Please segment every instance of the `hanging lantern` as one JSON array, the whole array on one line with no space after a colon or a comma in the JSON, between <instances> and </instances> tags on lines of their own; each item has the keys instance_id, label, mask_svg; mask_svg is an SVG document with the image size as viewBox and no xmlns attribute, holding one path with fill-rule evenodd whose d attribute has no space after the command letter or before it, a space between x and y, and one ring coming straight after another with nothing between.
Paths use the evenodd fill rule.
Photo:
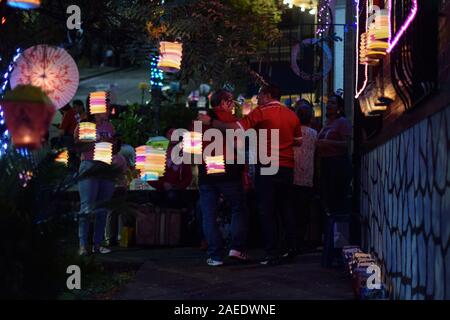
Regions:
<instances>
[{"instance_id":1,"label":"hanging lantern","mask_svg":"<svg viewBox=\"0 0 450 320\"><path fill-rule=\"evenodd\" d=\"M55 112L55 108L48 96L39 88L29 85L19 85L14 90L7 92L1 104L4 110L4 114L7 128L11 134L12 140L15 146L19 148L24 148L37 149L41 147L42 141L47 133L50 124Z\"/></svg>"},{"instance_id":2,"label":"hanging lantern","mask_svg":"<svg viewBox=\"0 0 450 320\"><path fill-rule=\"evenodd\" d=\"M375 65L379 63L379 60L377 59L372 58L368 57L367 42L367 33L363 33L361 36L360 47L360 52L359 63L363 65Z\"/></svg>"},{"instance_id":3,"label":"hanging lantern","mask_svg":"<svg viewBox=\"0 0 450 320\"><path fill-rule=\"evenodd\" d=\"M22 9L35 9L40 7L41 1L42 0L8 0L8 2L7 2L9 6Z\"/></svg>"},{"instance_id":4,"label":"hanging lantern","mask_svg":"<svg viewBox=\"0 0 450 320\"><path fill-rule=\"evenodd\" d=\"M87 122L81 122L79 126L79 140L88 142L95 141L96 139L96 125L95 123Z\"/></svg>"},{"instance_id":5,"label":"hanging lantern","mask_svg":"<svg viewBox=\"0 0 450 320\"><path fill-rule=\"evenodd\" d=\"M173 42L161 41L160 44L160 59L158 63L158 69L167 72L171 73L175 73L179 71L181 67L182 53L182 43L177 42Z\"/></svg>"},{"instance_id":6,"label":"hanging lantern","mask_svg":"<svg viewBox=\"0 0 450 320\"><path fill-rule=\"evenodd\" d=\"M143 146L136 148L136 167L140 172L141 180L148 181L153 181L157 180L164 175L165 171L166 161L166 150L157 149L147 146Z\"/></svg>"},{"instance_id":7,"label":"hanging lantern","mask_svg":"<svg viewBox=\"0 0 450 320\"><path fill-rule=\"evenodd\" d=\"M56 162L64 164L66 167L68 164L69 154L67 150L63 150L65 151L60 152L56 158L55 160Z\"/></svg>"},{"instance_id":8,"label":"hanging lantern","mask_svg":"<svg viewBox=\"0 0 450 320\"><path fill-rule=\"evenodd\" d=\"M94 156L94 161L99 161L103 162L107 164L111 164L112 162L112 152L113 146L111 143L105 142L95 143Z\"/></svg>"},{"instance_id":9,"label":"hanging lantern","mask_svg":"<svg viewBox=\"0 0 450 320\"><path fill-rule=\"evenodd\" d=\"M146 158L148 153L149 155L150 151L150 147L146 146L141 146L135 149L136 156L135 163L135 165L136 169L142 172L143 172L145 168Z\"/></svg>"},{"instance_id":10,"label":"hanging lantern","mask_svg":"<svg viewBox=\"0 0 450 320\"><path fill-rule=\"evenodd\" d=\"M107 92L103 91L99 91L97 92L93 92L89 94L90 115L91 114L96 114L107 113L107 102L108 96Z\"/></svg>"},{"instance_id":11,"label":"hanging lantern","mask_svg":"<svg viewBox=\"0 0 450 320\"><path fill-rule=\"evenodd\" d=\"M146 173L155 174L159 177L158 178L163 176L165 172L166 160L166 151L164 150L160 150L152 148L150 150L150 154L147 155L146 165L145 170Z\"/></svg>"},{"instance_id":12,"label":"hanging lantern","mask_svg":"<svg viewBox=\"0 0 450 320\"><path fill-rule=\"evenodd\" d=\"M155 149L166 150L167 150L170 142L167 138L160 136L156 136L158 137L152 137L147 141L146 145L151 147Z\"/></svg>"},{"instance_id":13,"label":"hanging lantern","mask_svg":"<svg viewBox=\"0 0 450 320\"><path fill-rule=\"evenodd\" d=\"M214 156L206 157L205 159L207 174L218 174L225 173L225 163L223 154L218 156Z\"/></svg>"},{"instance_id":14,"label":"hanging lantern","mask_svg":"<svg viewBox=\"0 0 450 320\"><path fill-rule=\"evenodd\" d=\"M183 135L183 152L195 155L201 155L202 153L202 133L198 132L185 132Z\"/></svg>"},{"instance_id":15,"label":"hanging lantern","mask_svg":"<svg viewBox=\"0 0 450 320\"><path fill-rule=\"evenodd\" d=\"M370 59L381 59L387 54L387 50L389 47L389 16L382 12L376 14L374 22L370 25L366 37L367 42L366 46L367 52L366 56Z\"/></svg>"}]
</instances>

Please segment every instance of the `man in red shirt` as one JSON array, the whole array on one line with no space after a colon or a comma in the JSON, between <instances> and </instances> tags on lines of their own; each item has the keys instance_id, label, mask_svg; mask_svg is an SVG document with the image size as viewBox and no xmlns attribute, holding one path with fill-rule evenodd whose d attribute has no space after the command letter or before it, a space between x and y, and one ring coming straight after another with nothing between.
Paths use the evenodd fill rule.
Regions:
<instances>
[{"instance_id":1,"label":"man in red shirt","mask_svg":"<svg viewBox=\"0 0 450 320\"><path fill-rule=\"evenodd\" d=\"M292 146L301 144L301 128L299 120L295 113L279 102L281 95L278 87L270 85L262 88L258 95L258 107L245 117L237 122L229 123L213 120L207 116L200 116L199 120L206 124L210 123L214 127L222 130L231 129L237 129L248 130L252 128L257 130L260 136L262 129L268 130L266 142L260 138L258 145L258 156L255 185L263 240L267 256L260 263L265 265L278 264L280 260L279 238L277 232L277 214L281 214L286 236L285 250L282 256L289 258L295 256L297 240L297 231L293 207L294 200L292 195L293 185L294 152ZM266 148L272 163L264 163L261 150L262 146ZM271 138L273 133L275 133L275 142ZM274 165L277 171L270 170Z\"/></svg>"}]
</instances>

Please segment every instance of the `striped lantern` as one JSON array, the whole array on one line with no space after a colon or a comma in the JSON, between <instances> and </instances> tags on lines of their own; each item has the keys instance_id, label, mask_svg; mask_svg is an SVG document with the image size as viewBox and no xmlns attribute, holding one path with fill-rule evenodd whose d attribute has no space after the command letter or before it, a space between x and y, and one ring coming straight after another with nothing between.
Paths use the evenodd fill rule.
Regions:
<instances>
[{"instance_id":1,"label":"striped lantern","mask_svg":"<svg viewBox=\"0 0 450 320\"><path fill-rule=\"evenodd\" d=\"M177 42L173 42L161 41L160 44L160 59L158 63L158 69L167 72L171 73L175 73L179 71L181 67L182 55L182 43Z\"/></svg>"},{"instance_id":2,"label":"striped lantern","mask_svg":"<svg viewBox=\"0 0 450 320\"><path fill-rule=\"evenodd\" d=\"M220 174L225 173L225 163L223 154L218 156L206 156L205 159L207 173L208 175L213 174Z\"/></svg>"},{"instance_id":3,"label":"striped lantern","mask_svg":"<svg viewBox=\"0 0 450 320\"><path fill-rule=\"evenodd\" d=\"M107 113L107 105L108 93L104 91L100 91L96 92L93 92L89 94L89 98L90 114L96 114Z\"/></svg>"},{"instance_id":4,"label":"striped lantern","mask_svg":"<svg viewBox=\"0 0 450 320\"><path fill-rule=\"evenodd\" d=\"M141 180L148 181L153 181L157 180L164 175L165 171L166 161L166 150L156 149L149 146L143 146L136 148L136 167L140 172Z\"/></svg>"},{"instance_id":5,"label":"striped lantern","mask_svg":"<svg viewBox=\"0 0 450 320\"><path fill-rule=\"evenodd\" d=\"M65 151L60 152L55 159L56 162L64 164L66 166L67 166L69 158L69 155L68 150L63 150Z\"/></svg>"},{"instance_id":6,"label":"striped lantern","mask_svg":"<svg viewBox=\"0 0 450 320\"><path fill-rule=\"evenodd\" d=\"M113 146L111 143L107 142L100 142L95 144L94 155L94 161L99 161L103 162L107 164L111 164L112 162L112 154Z\"/></svg>"},{"instance_id":7,"label":"striped lantern","mask_svg":"<svg viewBox=\"0 0 450 320\"><path fill-rule=\"evenodd\" d=\"M34 9L39 8L41 4L41 0L8 0L8 2L7 2L9 6L21 9Z\"/></svg>"},{"instance_id":8,"label":"striped lantern","mask_svg":"<svg viewBox=\"0 0 450 320\"><path fill-rule=\"evenodd\" d=\"M366 46L367 50L367 57L370 59L381 59L387 54L387 50L389 47L389 16L381 12L381 13L376 14L375 20L370 26L367 33L367 42Z\"/></svg>"},{"instance_id":9,"label":"striped lantern","mask_svg":"<svg viewBox=\"0 0 450 320\"><path fill-rule=\"evenodd\" d=\"M183 135L183 152L186 153L196 155L201 155L202 153L202 134L203 133L191 131L193 132L185 132Z\"/></svg>"},{"instance_id":10,"label":"striped lantern","mask_svg":"<svg viewBox=\"0 0 450 320\"><path fill-rule=\"evenodd\" d=\"M97 140L96 139L96 125L95 123L87 122L81 122L79 126L79 140L81 141L85 141L89 142Z\"/></svg>"},{"instance_id":11,"label":"striped lantern","mask_svg":"<svg viewBox=\"0 0 450 320\"><path fill-rule=\"evenodd\" d=\"M367 44L367 33L363 33L361 36L360 46L360 50L359 63L363 65L375 65L379 63L379 60L377 59L370 58L366 55L368 55Z\"/></svg>"}]
</instances>

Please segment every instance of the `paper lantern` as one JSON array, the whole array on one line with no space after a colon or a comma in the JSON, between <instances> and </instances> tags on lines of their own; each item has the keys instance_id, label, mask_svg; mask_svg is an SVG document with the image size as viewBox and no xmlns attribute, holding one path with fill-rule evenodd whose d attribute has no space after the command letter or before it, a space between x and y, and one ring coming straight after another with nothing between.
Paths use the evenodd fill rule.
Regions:
<instances>
[{"instance_id":1,"label":"paper lantern","mask_svg":"<svg viewBox=\"0 0 450 320\"><path fill-rule=\"evenodd\" d=\"M157 177L161 177L163 176L165 172L166 162L166 150L160 150L152 148L151 148L150 152L147 156L145 170L146 173L155 173L159 176Z\"/></svg>"},{"instance_id":2,"label":"paper lantern","mask_svg":"<svg viewBox=\"0 0 450 320\"><path fill-rule=\"evenodd\" d=\"M85 141L89 142L97 140L96 139L96 125L95 123L87 122L81 122L79 125L79 140L81 141Z\"/></svg>"},{"instance_id":3,"label":"paper lantern","mask_svg":"<svg viewBox=\"0 0 450 320\"><path fill-rule=\"evenodd\" d=\"M112 152L113 146L111 143L107 142L100 142L95 144L94 155L94 161L100 161L109 164L113 163L112 162Z\"/></svg>"},{"instance_id":4,"label":"paper lantern","mask_svg":"<svg viewBox=\"0 0 450 320\"><path fill-rule=\"evenodd\" d=\"M54 115L55 109L52 103L46 94L39 88L28 85L20 85L11 91L7 92L1 104L4 110L4 115L7 127L11 135L14 145L19 148L24 148L37 149L41 147L41 143L48 131L49 126Z\"/></svg>"},{"instance_id":5,"label":"paper lantern","mask_svg":"<svg viewBox=\"0 0 450 320\"><path fill-rule=\"evenodd\" d=\"M366 50L367 48L366 57L369 59L382 59L387 53L389 46L389 16L382 12L375 14L375 19L373 23L369 26L366 37Z\"/></svg>"},{"instance_id":6,"label":"paper lantern","mask_svg":"<svg viewBox=\"0 0 450 320\"><path fill-rule=\"evenodd\" d=\"M363 65L375 65L379 63L379 60L377 59L372 58L368 57L367 42L367 33L363 33L361 36L360 48L360 52L359 63Z\"/></svg>"},{"instance_id":7,"label":"paper lantern","mask_svg":"<svg viewBox=\"0 0 450 320\"><path fill-rule=\"evenodd\" d=\"M93 92L89 94L89 106L90 114L98 114L107 113L107 102L108 96L107 92L103 91L99 91L97 92Z\"/></svg>"},{"instance_id":8,"label":"paper lantern","mask_svg":"<svg viewBox=\"0 0 450 320\"><path fill-rule=\"evenodd\" d=\"M218 156L210 156L205 157L205 159L207 174L220 174L225 173L225 163L223 154Z\"/></svg>"},{"instance_id":9,"label":"paper lantern","mask_svg":"<svg viewBox=\"0 0 450 320\"><path fill-rule=\"evenodd\" d=\"M140 172L141 180L148 181L152 181L157 180L164 175L165 171L166 161L166 150L160 149L156 149L149 146L142 146L137 148L136 149L136 167Z\"/></svg>"},{"instance_id":10,"label":"paper lantern","mask_svg":"<svg viewBox=\"0 0 450 320\"><path fill-rule=\"evenodd\" d=\"M146 145L156 149L165 150L167 150L170 142L167 138L160 136L156 136L158 137L152 137L147 141Z\"/></svg>"},{"instance_id":11,"label":"paper lantern","mask_svg":"<svg viewBox=\"0 0 450 320\"><path fill-rule=\"evenodd\" d=\"M19 85L32 85L36 87L40 87L47 95L50 99L55 107L59 109L69 103L77 92L79 81L79 74L77 66L72 57L62 48L51 47L47 45L40 45L26 49L18 59L10 78L12 89Z\"/></svg>"},{"instance_id":12,"label":"paper lantern","mask_svg":"<svg viewBox=\"0 0 450 320\"><path fill-rule=\"evenodd\" d=\"M8 0L8 2L7 2L9 6L22 9L35 9L41 6L41 0Z\"/></svg>"},{"instance_id":13,"label":"paper lantern","mask_svg":"<svg viewBox=\"0 0 450 320\"><path fill-rule=\"evenodd\" d=\"M60 152L56 158L55 161L59 163L61 163L67 166L69 157L69 154L67 150L63 150L65 151Z\"/></svg>"},{"instance_id":14,"label":"paper lantern","mask_svg":"<svg viewBox=\"0 0 450 320\"><path fill-rule=\"evenodd\" d=\"M183 152L186 153L197 155L201 155L202 153L202 133L198 132L185 132L183 135Z\"/></svg>"},{"instance_id":15,"label":"paper lantern","mask_svg":"<svg viewBox=\"0 0 450 320\"><path fill-rule=\"evenodd\" d=\"M161 41L160 44L160 59L158 63L158 68L163 71L171 73L175 73L179 71L181 67L182 53L182 43L177 42L173 42Z\"/></svg>"},{"instance_id":16,"label":"paper lantern","mask_svg":"<svg viewBox=\"0 0 450 320\"><path fill-rule=\"evenodd\" d=\"M135 149L136 156L135 163L135 165L136 169L142 171L145 169L145 166L147 154L151 153L150 152L150 147L148 146L141 146Z\"/></svg>"}]
</instances>

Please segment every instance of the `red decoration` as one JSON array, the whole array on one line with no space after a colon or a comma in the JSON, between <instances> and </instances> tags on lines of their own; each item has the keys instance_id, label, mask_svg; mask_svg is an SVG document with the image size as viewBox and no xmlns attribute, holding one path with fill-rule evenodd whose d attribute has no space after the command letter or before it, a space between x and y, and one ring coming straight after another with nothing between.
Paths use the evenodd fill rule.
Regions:
<instances>
[{"instance_id":1,"label":"red decoration","mask_svg":"<svg viewBox=\"0 0 450 320\"><path fill-rule=\"evenodd\" d=\"M7 127L11 135L13 143L17 147L23 147L32 149L36 149L40 148L43 139L47 133L50 124L55 112L55 109L47 95L39 88L28 85L16 87L13 91L7 92L1 104L4 110L4 115Z\"/></svg>"},{"instance_id":2,"label":"red decoration","mask_svg":"<svg viewBox=\"0 0 450 320\"><path fill-rule=\"evenodd\" d=\"M72 58L64 49L45 45L40 45L29 48L23 52L17 62L10 79L11 87L14 88L18 85L22 85L29 84L42 89L52 101L55 106L59 109L69 103L74 96L78 88L79 80L79 74L77 66L75 62Z\"/></svg>"}]
</instances>

